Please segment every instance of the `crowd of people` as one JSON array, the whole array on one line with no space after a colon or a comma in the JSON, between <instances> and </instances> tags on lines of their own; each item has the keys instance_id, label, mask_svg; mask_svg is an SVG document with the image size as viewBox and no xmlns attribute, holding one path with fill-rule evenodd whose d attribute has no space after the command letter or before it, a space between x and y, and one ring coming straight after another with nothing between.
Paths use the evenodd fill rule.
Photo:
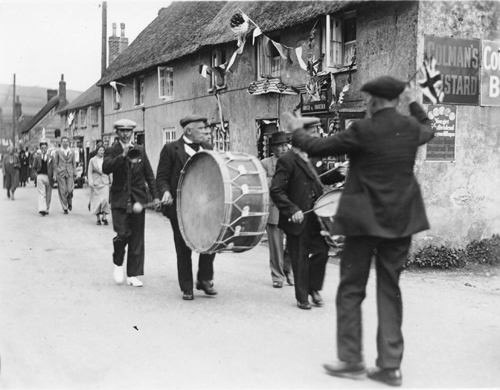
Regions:
<instances>
[{"instance_id":1,"label":"crowd of people","mask_svg":"<svg viewBox=\"0 0 500 390\"><path fill-rule=\"evenodd\" d=\"M276 132L270 136L271 157L262 160L270 190L270 209L267 225L271 282L274 288L281 288L285 281L294 286L297 308L304 310L322 306L325 302L320 294L324 281L329 247L324 235L343 235L345 239L340 261L340 278L336 300L337 314L337 362L323 366L333 376L358 379L365 376L392 386L400 386L402 382L401 365L404 346L402 331L402 302L399 279L409 251L412 235L429 227L421 194L413 170L418 147L432 139L434 134L426 114L416 101L416 91L412 86L389 76L381 76L361 86L367 108L367 118L353 122L347 130L319 139L320 119L285 114L286 132ZM194 288L212 296L219 294L214 285L214 253L199 253L197 276L193 278L192 251L183 238L176 210L176 203L181 172L189 158L202 150L212 150L207 118L191 114L179 121L184 133L179 139L164 146L160 154L156 178L144 147L133 143L133 133L136 123L125 118L114 123L118 141L108 148L99 143L88 164L88 182L91 189L89 209L97 218L97 225L108 224L106 216L111 213L114 232L112 260L114 264L113 276L115 281L137 287L143 286L140 276L144 275L145 245L145 209L135 210L135 204L150 204L170 220L177 257L178 280L183 300L194 300ZM47 143L41 143L31 165L36 174L39 213L45 217L49 212L53 180L57 181L60 201L65 214L72 210L72 196L75 167L74 154L68 148L68 139L63 137L61 148L53 155L47 153ZM376 369L366 370L363 357L361 304L364 299L372 258L376 268L378 320ZM312 211L328 185L344 181L344 186L332 227L326 232ZM25 174L20 175L26 156L18 158L10 148L3 160L4 186L12 200L18 183L27 181ZM346 153L350 168L327 170L322 158ZM401 101L409 101L410 116L403 115L395 109Z\"/></svg>"}]
</instances>

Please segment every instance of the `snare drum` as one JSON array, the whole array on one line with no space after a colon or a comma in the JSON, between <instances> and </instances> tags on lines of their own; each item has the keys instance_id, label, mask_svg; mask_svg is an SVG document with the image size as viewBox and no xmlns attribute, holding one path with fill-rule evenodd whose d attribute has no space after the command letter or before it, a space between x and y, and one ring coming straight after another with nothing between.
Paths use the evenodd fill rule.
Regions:
<instances>
[{"instance_id":1,"label":"snare drum","mask_svg":"<svg viewBox=\"0 0 500 390\"><path fill-rule=\"evenodd\" d=\"M337 245L334 240L334 237L339 237L332 234L333 228L334 217L337 211L338 205L341 196L342 190L335 189L327 192L317 199L314 206L314 212L318 218L323 231L330 233L324 236L328 244L335 247Z\"/></svg>"},{"instance_id":2,"label":"snare drum","mask_svg":"<svg viewBox=\"0 0 500 390\"><path fill-rule=\"evenodd\" d=\"M253 248L263 236L267 222L269 209L267 180L265 171L257 158L246 153L232 152L219 152L208 150L204 150L195 154L188 160L181 173L177 191L177 215L181 233L187 245L193 250L201 253L242 252Z\"/></svg>"}]
</instances>

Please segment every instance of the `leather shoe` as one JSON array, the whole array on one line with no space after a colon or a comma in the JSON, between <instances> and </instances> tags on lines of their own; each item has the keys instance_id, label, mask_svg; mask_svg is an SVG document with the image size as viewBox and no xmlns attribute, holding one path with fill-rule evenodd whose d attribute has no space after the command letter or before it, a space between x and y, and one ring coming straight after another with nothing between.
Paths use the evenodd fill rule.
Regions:
<instances>
[{"instance_id":1,"label":"leather shoe","mask_svg":"<svg viewBox=\"0 0 500 390\"><path fill-rule=\"evenodd\" d=\"M365 376L365 366L363 362L355 363L350 363L342 361L339 361L333 364L324 364L323 366L328 374L333 376L346 378L353 379L363 379Z\"/></svg>"},{"instance_id":2,"label":"leather shoe","mask_svg":"<svg viewBox=\"0 0 500 390\"><path fill-rule=\"evenodd\" d=\"M48 213L44 211L40 211L39 213L43 216L47 215Z\"/></svg>"},{"instance_id":3,"label":"leather shoe","mask_svg":"<svg viewBox=\"0 0 500 390\"><path fill-rule=\"evenodd\" d=\"M127 277L127 285L131 285L134 287L141 287L143 286L143 282L138 279L138 278L134 276L135 277Z\"/></svg>"},{"instance_id":4,"label":"leather shoe","mask_svg":"<svg viewBox=\"0 0 500 390\"><path fill-rule=\"evenodd\" d=\"M193 300L194 298L193 291L191 290L187 290L183 292L183 296L182 299L185 300Z\"/></svg>"},{"instance_id":5,"label":"leather shoe","mask_svg":"<svg viewBox=\"0 0 500 390\"><path fill-rule=\"evenodd\" d=\"M369 369L367 375L370 379L381 382L391 386L397 387L402 385L402 374L400 369L388 368L373 368Z\"/></svg>"},{"instance_id":6,"label":"leather shoe","mask_svg":"<svg viewBox=\"0 0 500 390\"><path fill-rule=\"evenodd\" d=\"M64 214L68 214L68 210L64 210Z\"/></svg>"},{"instance_id":7,"label":"leather shoe","mask_svg":"<svg viewBox=\"0 0 500 390\"><path fill-rule=\"evenodd\" d=\"M284 283L280 282L275 281L274 283L273 281L273 287L276 288L282 288L283 284Z\"/></svg>"},{"instance_id":8,"label":"leather shoe","mask_svg":"<svg viewBox=\"0 0 500 390\"><path fill-rule=\"evenodd\" d=\"M113 276L116 283L121 283L124 281L124 277L123 266L119 266L115 265L114 267Z\"/></svg>"},{"instance_id":9,"label":"leather shoe","mask_svg":"<svg viewBox=\"0 0 500 390\"><path fill-rule=\"evenodd\" d=\"M317 290L311 290L309 294L311 295L313 303L317 306L323 306L324 302L321 296Z\"/></svg>"},{"instance_id":10,"label":"leather shoe","mask_svg":"<svg viewBox=\"0 0 500 390\"><path fill-rule=\"evenodd\" d=\"M301 309L306 310L310 310L311 308L311 306L309 302L307 301L308 302L303 302L297 301L297 306Z\"/></svg>"},{"instance_id":11,"label":"leather shoe","mask_svg":"<svg viewBox=\"0 0 500 390\"><path fill-rule=\"evenodd\" d=\"M197 281L196 284L196 289L198 290L202 290L208 295L217 295L218 292L212 287L214 285L207 281L203 280L205 281Z\"/></svg>"},{"instance_id":12,"label":"leather shoe","mask_svg":"<svg viewBox=\"0 0 500 390\"><path fill-rule=\"evenodd\" d=\"M286 279L287 283L291 286L294 286L294 282L293 275L291 273L287 273L286 275Z\"/></svg>"}]
</instances>

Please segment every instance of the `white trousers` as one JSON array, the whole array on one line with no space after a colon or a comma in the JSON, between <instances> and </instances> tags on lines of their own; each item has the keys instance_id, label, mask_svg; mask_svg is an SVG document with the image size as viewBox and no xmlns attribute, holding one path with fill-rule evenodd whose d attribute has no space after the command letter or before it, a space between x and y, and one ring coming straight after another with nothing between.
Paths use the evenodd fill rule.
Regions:
<instances>
[{"instance_id":1,"label":"white trousers","mask_svg":"<svg viewBox=\"0 0 500 390\"><path fill-rule=\"evenodd\" d=\"M50 204L51 202L52 186L50 185L48 175L44 174L38 174L37 177L38 201L38 212L44 211L49 212Z\"/></svg>"}]
</instances>

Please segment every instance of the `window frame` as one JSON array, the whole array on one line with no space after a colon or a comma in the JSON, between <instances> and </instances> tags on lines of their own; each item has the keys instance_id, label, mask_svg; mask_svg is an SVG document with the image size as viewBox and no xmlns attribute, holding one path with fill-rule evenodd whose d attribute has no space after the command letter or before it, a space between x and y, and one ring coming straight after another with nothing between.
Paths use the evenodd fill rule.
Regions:
<instances>
[{"instance_id":1,"label":"window frame","mask_svg":"<svg viewBox=\"0 0 500 390\"><path fill-rule=\"evenodd\" d=\"M174 100L174 68L171 66L159 66L158 69L158 86L159 98L165 101ZM166 80L171 80L171 87L167 87L172 90L170 91L170 95L165 94L161 94L165 92L163 89L167 86L163 86L162 79L165 79L165 76L162 77L162 71L166 71L171 73L171 78Z\"/></svg>"},{"instance_id":2,"label":"window frame","mask_svg":"<svg viewBox=\"0 0 500 390\"><path fill-rule=\"evenodd\" d=\"M79 118L78 125L79 123L79 128L86 128L87 126L87 109L80 109L79 112Z\"/></svg>"},{"instance_id":3,"label":"window frame","mask_svg":"<svg viewBox=\"0 0 500 390\"><path fill-rule=\"evenodd\" d=\"M257 72L257 80L262 80L270 78L281 78L281 56L276 48L275 48L270 39L267 43L268 49L272 52L274 51L278 54L274 56L268 55L267 56L264 44L264 35L260 35L262 36L257 37L256 54L256 60L257 64L256 68ZM273 74L273 68L278 70L276 71ZM267 75L266 72L270 72Z\"/></svg>"},{"instance_id":4,"label":"window frame","mask_svg":"<svg viewBox=\"0 0 500 390\"><path fill-rule=\"evenodd\" d=\"M163 145L170 143L175 141L177 136L176 135L176 128L174 127L163 127L162 130Z\"/></svg>"},{"instance_id":5,"label":"window frame","mask_svg":"<svg viewBox=\"0 0 500 390\"><path fill-rule=\"evenodd\" d=\"M357 17L356 12L352 11L341 16L334 16L330 14L326 15L325 18L321 35L322 39L322 52L325 56L323 63L323 69L328 69L334 72L336 71L340 71L351 64L352 60L352 56L355 52L357 39L357 29L356 32L355 39L350 41L345 41L345 26L348 20L354 19L356 24ZM334 41L340 44L340 54L334 56L332 50L332 28L331 26L333 22L339 22L338 33L341 39ZM352 55L347 55L352 52ZM340 59L335 57L340 56ZM357 66L355 62L354 67Z\"/></svg>"},{"instance_id":6,"label":"window frame","mask_svg":"<svg viewBox=\"0 0 500 390\"><path fill-rule=\"evenodd\" d=\"M99 108L97 107L90 106L89 109L89 121L91 126L95 127L99 125Z\"/></svg>"},{"instance_id":7,"label":"window frame","mask_svg":"<svg viewBox=\"0 0 500 390\"><path fill-rule=\"evenodd\" d=\"M134 102L135 106L140 106L144 105L144 76L142 76L134 78Z\"/></svg>"},{"instance_id":8,"label":"window frame","mask_svg":"<svg viewBox=\"0 0 500 390\"><path fill-rule=\"evenodd\" d=\"M227 60L227 53L226 49L215 49L211 51L210 64L211 68L224 64ZM217 83L218 78L216 72L211 72L209 79L208 77L209 83L209 87L208 92L212 92L216 90L227 89L227 77L225 73L223 76L222 83Z\"/></svg>"},{"instance_id":9,"label":"window frame","mask_svg":"<svg viewBox=\"0 0 500 390\"><path fill-rule=\"evenodd\" d=\"M123 97L120 92L116 92L118 91L114 89L116 88L112 88L112 96L113 108L115 111L123 109L122 108L122 101ZM120 98L118 102L117 96L120 95Z\"/></svg>"},{"instance_id":10,"label":"window frame","mask_svg":"<svg viewBox=\"0 0 500 390\"><path fill-rule=\"evenodd\" d=\"M221 123L213 123L211 126L212 130L211 134L212 138L213 151L222 151L226 152L231 150L230 149L231 144L230 140L229 121L224 121L225 134L222 133L221 128Z\"/></svg>"}]
</instances>

